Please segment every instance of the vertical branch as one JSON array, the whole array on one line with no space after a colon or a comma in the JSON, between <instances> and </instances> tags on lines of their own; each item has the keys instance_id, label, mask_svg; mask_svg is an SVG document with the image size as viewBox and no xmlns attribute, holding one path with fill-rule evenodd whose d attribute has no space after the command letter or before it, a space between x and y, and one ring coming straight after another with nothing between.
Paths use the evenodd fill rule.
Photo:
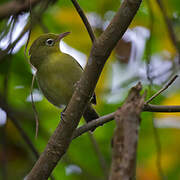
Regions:
<instances>
[{"instance_id":1,"label":"vertical branch","mask_svg":"<svg viewBox=\"0 0 180 180\"><path fill-rule=\"evenodd\" d=\"M155 122L153 117L152 121L153 129L154 134L153 132L155 143L157 153L156 164L158 172L161 178L161 180L164 180L165 178L161 164L161 158L162 152L160 138L157 127L156 128Z\"/></svg>"},{"instance_id":2,"label":"vertical branch","mask_svg":"<svg viewBox=\"0 0 180 180\"><path fill-rule=\"evenodd\" d=\"M2 178L5 180L9 179L8 178L7 163L8 163L7 158L7 147L6 138L7 140L6 132L6 128L7 122L6 123L1 127L0 128L0 133L2 130L2 137L1 135L2 143L2 169L1 167L2 174ZM3 92L4 100L7 101L8 96L8 92L10 73L11 62L12 62L10 57L12 56L10 54L9 56L10 60L8 62L7 69L6 67L6 72L4 76L3 88ZM7 121L7 117L6 116L6 121Z\"/></svg>"},{"instance_id":3,"label":"vertical branch","mask_svg":"<svg viewBox=\"0 0 180 180\"><path fill-rule=\"evenodd\" d=\"M14 118L16 117L14 117L10 114L11 113L6 111L12 122L18 131L25 142L29 147L35 156L37 160L39 156L39 154L35 147L28 136L27 135L23 129L20 125L19 122Z\"/></svg>"},{"instance_id":4,"label":"vertical branch","mask_svg":"<svg viewBox=\"0 0 180 180\"><path fill-rule=\"evenodd\" d=\"M94 33L89 22L88 21L88 20L85 15L83 11L79 5L76 0L71 0L71 1L75 7L84 24L88 32L92 42L94 42L96 38L95 37Z\"/></svg>"},{"instance_id":5,"label":"vertical branch","mask_svg":"<svg viewBox=\"0 0 180 180\"><path fill-rule=\"evenodd\" d=\"M8 105L1 95L0 96L0 106L7 114L7 115L12 122L13 124L16 128L22 138L29 148L31 152L32 152L36 159L40 158L39 157L39 153L35 146L33 144L31 140L21 126L19 122L16 118L16 114L15 113ZM55 180L55 179L52 175L50 176L51 180Z\"/></svg>"},{"instance_id":6,"label":"vertical branch","mask_svg":"<svg viewBox=\"0 0 180 180\"><path fill-rule=\"evenodd\" d=\"M67 150L72 139L73 133L78 125L79 122L87 103L88 103L93 93L98 80L105 64L113 49L119 40L123 35L127 29L134 17L141 4L141 0L125 0L106 29L96 41L94 41L86 67L80 80L64 113L64 115L53 134L50 138L46 147L44 151L41 155L36 163L28 175L27 180L34 180L32 179L41 180L49 179L48 178L55 167Z\"/></svg>"},{"instance_id":7,"label":"vertical branch","mask_svg":"<svg viewBox=\"0 0 180 180\"><path fill-rule=\"evenodd\" d=\"M99 148L98 144L96 140L91 132L88 132L89 137L92 143L95 153L96 153L100 163L101 167L102 171L103 170L105 177L106 180L108 176L108 167L106 162Z\"/></svg>"},{"instance_id":8,"label":"vertical branch","mask_svg":"<svg viewBox=\"0 0 180 180\"><path fill-rule=\"evenodd\" d=\"M1 135L0 141L2 144L2 157L0 163L2 176L3 180L8 180L8 176L7 165L8 160L7 162L7 150L6 135L6 124L4 125L1 127L0 126L0 130L2 137Z\"/></svg>"},{"instance_id":9,"label":"vertical branch","mask_svg":"<svg viewBox=\"0 0 180 180\"><path fill-rule=\"evenodd\" d=\"M146 45L146 52L147 62L146 60L147 64L146 66L147 68L146 67L147 73L147 79L149 80L150 84L149 90L152 84L152 77L150 75L150 69L151 71L150 67L151 63L150 65L151 61L150 63L151 59L151 55L152 51L151 53L152 49L151 50L152 42L152 35L154 27L154 16L152 11L152 7L150 1L151 0L147 0L148 7L149 11L150 20L149 27L150 35Z\"/></svg>"},{"instance_id":10,"label":"vertical branch","mask_svg":"<svg viewBox=\"0 0 180 180\"><path fill-rule=\"evenodd\" d=\"M14 111L10 108L2 96L0 94L0 107L6 112L8 117L9 117L16 128L25 142L33 153L35 155L36 159L39 157L39 154L37 150L36 149L28 136L21 126L17 119L16 120L16 115Z\"/></svg>"},{"instance_id":11,"label":"vertical branch","mask_svg":"<svg viewBox=\"0 0 180 180\"><path fill-rule=\"evenodd\" d=\"M12 52L12 51L15 46L21 39L26 33L28 30L28 23L14 42L8 45L8 47L4 50L0 50L0 63L2 61L5 56L6 56L9 51Z\"/></svg>"},{"instance_id":12,"label":"vertical branch","mask_svg":"<svg viewBox=\"0 0 180 180\"><path fill-rule=\"evenodd\" d=\"M172 23L168 16L167 17L167 13L165 9L161 0L156 0L157 3L162 13L165 23L166 23L169 35L170 38L177 51L178 55L178 58L180 64L180 47L179 49L178 44L176 36L173 28Z\"/></svg>"},{"instance_id":13,"label":"vertical branch","mask_svg":"<svg viewBox=\"0 0 180 180\"><path fill-rule=\"evenodd\" d=\"M140 124L140 114L143 108L145 95L141 96L140 93L142 87L140 83L139 83L134 87L132 88L123 106L119 109L117 111L115 114L115 118L117 127L116 127L113 139L113 144L112 159L111 170L109 180L130 180L135 179L136 165L136 154L138 139L138 131Z\"/></svg>"},{"instance_id":14,"label":"vertical branch","mask_svg":"<svg viewBox=\"0 0 180 180\"><path fill-rule=\"evenodd\" d=\"M38 112L36 108L33 96L33 88L36 75L34 73L32 80L30 92L31 97L31 101L34 114L36 123L35 137L37 138L38 134L39 127L39 123Z\"/></svg>"},{"instance_id":15,"label":"vertical branch","mask_svg":"<svg viewBox=\"0 0 180 180\"><path fill-rule=\"evenodd\" d=\"M162 153L161 148L160 137L157 129L155 125L154 118L152 118L152 122L154 139L157 153L156 164L158 172L161 178L161 179L165 179L165 177L162 169L161 162L161 155ZM177 41L172 25L170 20L167 15L164 7L161 1L162 0L156 0L159 7L162 12L165 23L166 23L169 35L170 38L178 53L179 59L179 63L180 61L180 50L178 47ZM149 40L147 44L147 56L149 60L148 61L148 66L149 66L151 49L151 38L153 29L154 25L153 27L154 16L152 12L152 8L151 5L150 0L148 0L148 5L150 16L150 36ZM149 99L146 103L150 102L153 98L160 94L160 93L166 89L166 88L167 87L163 88L157 93ZM149 67L148 67L147 68L147 75L148 79L150 82L150 84L152 84L152 80L148 74L149 74L149 70L148 72ZM173 78L174 80L178 77L175 76L175 78ZM167 88L169 87L168 85ZM171 86L171 83L170 84Z\"/></svg>"}]
</instances>

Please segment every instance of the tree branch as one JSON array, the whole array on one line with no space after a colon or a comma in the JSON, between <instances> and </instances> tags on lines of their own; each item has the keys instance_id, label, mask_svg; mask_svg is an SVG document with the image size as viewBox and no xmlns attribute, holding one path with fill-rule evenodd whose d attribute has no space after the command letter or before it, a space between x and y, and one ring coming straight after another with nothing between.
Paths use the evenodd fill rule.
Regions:
<instances>
[{"instance_id":1,"label":"tree branch","mask_svg":"<svg viewBox=\"0 0 180 180\"><path fill-rule=\"evenodd\" d=\"M167 113L180 112L180 106L170 106L172 105L168 106L155 105L151 104L145 104L143 108L143 111L154 112L162 112Z\"/></svg>"},{"instance_id":2,"label":"tree branch","mask_svg":"<svg viewBox=\"0 0 180 180\"><path fill-rule=\"evenodd\" d=\"M180 48L178 47L178 43L177 38L174 31L171 20L169 18L167 15L166 11L161 0L156 0L157 3L162 13L165 23L166 23L169 35L170 38L178 53L179 62L180 64Z\"/></svg>"},{"instance_id":3,"label":"tree branch","mask_svg":"<svg viewBox=\"0 0 180 180\"><path fill-rule=\"evenodd\" d=\"M14 0L9 2L8 2L0 6L0 20L3 20L1 19L7 18L13 15L17 15L23 12L25 12L29 10L29 5L31 4L32 7L39 3L42 0L30 0L20 1Z\"/></svg>"},{"instance_id":4,"label":"tree branch","mask_svg":"<svg viewBox=\"0 0 180 180\"><path fill-rule=\"evenodd\" d=\"M89 22L88 21L88 20L85 15L83 11L79 5L76 0L71 0L71 1L75 7L84 24L88 32L92 42L94 42L96 38L95 37L94 33Z\"/></svg>"},{"instance_id":5,"label":"tree branch","mask_svg":"<svg viewBox=\"0 0 180 180\"><path fill-rule=\"evenodd\" d=\"M9 106L4 100L4 99L0 94L0 106L7 114L7 115L10 119L20 134L25 143L26 144L27 144L30 150L34 155L37 160L39 157L39 153L35 146L33 144L31 140L23 129L20 124L16 118L17 117L17 113L15 113L13 109L10 107ZM55 179L52 174L50 177L51 180L55 180Z\"/></svg>"},{"instance_id":6,"label":"tree branch","mask_svg":"<svg viewBox=\"0 0 180 180\"><path fill-rule=\"evenodd\" d=\"M174 77L162 88L157 92L150 98L144 103L147 104L150 102L156 97L164 91L175 81L178 76L179 75L174 75L176 76L172 76Z\"/></svg>"},{"instance_id":7,"label":"tree branch","mask_svg":"<svg viewBox=\"0 0 180 180\"><path fill-rule=\"evenodd\" d=\"M125 102L121 108L117 110L115 114L116 126L115 132L113 138L112 160L109 180L128 180L135 179L136 165L136 154L138 138L138 131L140 124L141 120L140 118L140 114L143 108L145 95L140 96L140 92L142 88L142 87L140 83L139 82L136 86L131 89L129 94Z\"/></svg>"},{"instance_id":8,"label":"tree branch","mask_svg":"<svg viewBox=\"0 0 180 180\"><path fill-rule=\"evenodd\" d=\"M108 177L108 166L104 158L102 153L101 152L98 144L96 140L91 132L88 133L91 143L92 143L93 150L94 148L95 154L96 154L100 164L102 171L104 175L104 178L107 179Z\"/></svg>"},{"instance_id":9,"label":"tree branch","mask_svg":"<svg viewBox=\"0 0 180 180\"><path fill-rule=\"evenodd\" d=\"M2 126L0 128L1 136L1 140L0 138L1 142L1 155L2 153L1 158L1 171L0 169L2 179L5 180L9 179L8 178L8 170L7 172L8 168L7 170L8 161L7 150L8 150L7 146L7 142L6 139L7 141L6 129L6 125Z\"/></svg>"},{"instance_id":10,"label":"tree branch","mask_svg":"<svg viewBox=\"0 0 180 180\"><path fill-rule=\"evenodd\" d=\"M165 180L166 179L164 175L164 173L162 167L162 149L160 139L159 133L157 127L155 125L155 120L156 119L152 118L152 122L154 139L157 153L156 158L156 164L158 172L160 176L160 178L161 180Z\"/></svg>"},{"instance_id":11,"label":"tree branch","mask_svg":"<svg viewBox=\"0 0 180 180\"><path fill-rule=\"evenodd\" d=\"M18 43L28 30L27 26L25 26L25 27L15 41L8 45L8 47L4 50L0 50L0 64L1 62L5 56L6 56L9 51L11 52L13 50L17 43Z\"/></svg>"},{"instance_id":12,"label":"tree branch","mask_svg":"<svg viewBox=\"0 0 180 180\"><path fill-rule=\"evenodd\" d=\"M152 47L152 36L154 28L154 16L152 12L152 6L150 0L147 0L148 10L150 19L148 20L150 21L149 26L150 35L148 39L147 39L145 52L147 53L145 54L147 59L146 62L146 72L147 78L150 84L149 83L149 88L151 91L150 86L151 86L153 81L152 79L152 75L150 75L150 67L151 63Z\"/></svg>"},{"instance_id":13,"label":"tree branch","mask_svg":"<svg viewBox=\"0 0 180 180\"><path fill-rule=\"evenodd\" d=\"M75 130L73 134L73 138L71 139L74 139L89 131L94 129L100 126L102 126L102 125L111 121L115 119L114 118L115 112L109 114L108 115L102 116L101 117L90 122L84 125L83 125ZM169 113L180 112L180 106L163 106L159 105L145 104L143 108L143 111L148 112L160 112Z\"/></svg>"},{"instance_id":14,"label":"tree branch","mask_svg":"<svg viewBox=\"0 0 180 180\"><path fill-rule=\"evenodd\" d=\"M99 126L101 126L106 123L112 121L114 118L114 114L115 114L114 112L107 115L103 116L102 116L99 118L89 122L87 124L83 125L75 130L73 134L73 138L71 139L74 139L80 136L86 132L88 132L88 131L93 129L94 127L94 129Z\"/></svg>"},{"instance_id":15,"label":"tree branch","mask_svg":"<svg viewBox=\"0 0 180 180\"><path fill-rule=\"evenodd\" d=\"M104 65L111 52L119 40L123 35L127 29L136 13L141 3L141 0L124 0L120 8L113 19L108 27L94 43L85 69L83 74L72 97L65 111L62 119L55 131L51 137L45 149L29 174L26 180L32 180L34 179L39 180L43 180L47 179L58 162L62 157L66 151L71 141L73 133L79 122L84 110L94 91L95 87L100 75Z\"/></svg>"},{"instance_id":16,"label":"tree branch","mask_svg":"<svg viewBox=\"0 0 180 180\"><path fill-rule=\"evenodd\" d=\"M36 149L30 139L25 132L21 126L16 118L17 113L16 115L14 112L3 99L2 95L1 97L0 95L0 107L6 112L8 117L9 117L16 128L25 142L29 147L33 154L35 155L36 159L38 159L39 155L38 151Z\"/></svg>"},{"instance_id":17,"label":"tree branch","mask_svg":"<svg viewBox=\"0 0 180 180\"><path fill-rule=\"evenodd\" d=\"M3 50L0 50L0 64L4 57L5 56L9 53L7 52L12 52L12 51L16 45L26 33L32 29L35 24L39 23L41 25L40 19L46 9L48 8L49 2L46 0L46 2L45 0L43 4L42 2L42 7L40 9L39 13L33 13L33 18L32 18L30 13L30 20L26 23L25 27L24 27L19 35L16 39L16 40L9 44L7 48ZM30 12L31 12L32 3L30 7L30 4L29 3L30 8L29 6ZM26 0L28 1L30 0ZM0 7L1 9L1 5ZM40 0L39 1L40 3Z\"/></svg>"}]
</instances>

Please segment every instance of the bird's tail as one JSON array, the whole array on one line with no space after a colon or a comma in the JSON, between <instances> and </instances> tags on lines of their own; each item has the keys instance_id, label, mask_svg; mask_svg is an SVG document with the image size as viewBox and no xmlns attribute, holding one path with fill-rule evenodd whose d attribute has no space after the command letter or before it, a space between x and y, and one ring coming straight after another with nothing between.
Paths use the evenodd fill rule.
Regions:
<instances>
[{"instance_id":1,"label":"bird's tail","mask_svg":"<svg viewBox=\"0 0 180 180\"><path fill-rule=\"evenodd\" d=\"M98 114L92 106L91 104L88 104L84 112L83 116L85 120L87 123L95 119L99 118L99 115ZM95 130L95 128L92 130L90 131L93 131Z\"/></svg>"}]
</instances>

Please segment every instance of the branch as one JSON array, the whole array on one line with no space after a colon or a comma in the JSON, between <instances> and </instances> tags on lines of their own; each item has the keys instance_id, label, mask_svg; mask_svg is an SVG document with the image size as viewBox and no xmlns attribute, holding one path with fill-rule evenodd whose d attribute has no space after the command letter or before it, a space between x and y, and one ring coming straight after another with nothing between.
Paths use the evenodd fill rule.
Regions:
<instances>
[{"instance_id":1,"label":"branch","mask_svg":"<svg viewBox=\"0 0 180 180\"><path fill-rule=\"evenodd\" d=\"M20 124L16 118L17 117L17 113L15 113L13 109L9 107L9 105L5 102L3 97L0 94L0 106L7 114L7 115L10 119L20 134L25 143L26 144L27 144L29 148L34 155L37 160L39 157L39 153L35 146L33 144L31 140L23 129ZM55 180L55 179L52 174L50 177L51 180Z\"/></svg>"},{"instance_id":2,"label":"branch","mask_svg":"<svg viewBox=\"0 0 180 180\"><path fill-rule=\"evenodd\" d=\"M87 123L88 124L83 125L75 130L73 134L73 138L71 139L74 139L89 131L94 129L100 126L102 126L102 125L111 121L115 119L114 118L115 112L109 114L108 115L102 116L99 118ZM180 112L180 106L166 106L156 105L148 104L144 104L143 111L148 112L160 112L169 113Z\"/></svg>"},{"instance_id":3,"label":"branch","mask_svg":"<svg viewBox=\"0 0 180 180\"><path fill-rule=\"evenodd\" d=\"M25 26L25 27L20 34L16 40L10 44L8 46L5 50L0 50L0 64L3 59L8 53L8 52L13 50L17 43L18 43L28 30L28 27L30 26Z\"/></svg>"},{"instance_id":4,"label":"branch","mask_svg":"<svg viewBox=\"0 0 180 180\"><path fill-rule=\"evenodd\" d=\"M1 137L1 171L0 169L2 179L7 180L8 178L8 170L7 172L8 168L7 170L8 161L7 150L8 152L7 143L6 139L7 141L6 129L6 125L0 127Z\"/></svg>"},{"instance_id":5,"label":"branch","mask_svg":"<svg viewBox=\"0 0 180 180\"><path fill-rule=\"evenodd\" d=\"M143 110L143 111L154 112L162 112L167 113L180 112L180 106L165 106L157 105L149 104L145 104Z\"/></svg>"},{"instance_id":6,"label":"branch","mask_svg":"<svg viewBox=\"0 0 180 180\"><path fill-rule=\"evenodd\" d=\"M161 1L162 0L156 0L159 7L161 11L165 22L167 26L168 31L170 38L178 53L179 59L179 64L180 62L180 48L178 46L178 41L173 28L171 20L168 18L166 11Z\"/></svg>"},{"instance_id":7,"label":"branch","mask_svg":"<svg viewBox=\"0 0 180 180\"><path fill-rule=\"evenodd\" d=\"M102 153L101 152L98 144L96 140L91 132L88 133L88 134L94 150L96 155L97 155L97 157L99 161L102 171L104 175L104 178L107 179L108 175L108 166L104 158Z\"/></svg>"},{"instance_id":8,"label":"branch","mask_svg":"<svg viewBox=\"0 0 180 180\"><path fill-rule=\"evenodd\" d=\"M156 97L164 91L175 81L178 76L179 75L174 75L176 76L172 76L174 77L162 88L149 99L144 103L147 104L150 102Z\"/></svg>"},{"instance_id":9,"label":"branch","mask_svg":"<svg viewBox=\"0 0 180 180\"><path fill-rule=\"evenodd\" d=\"M160 176L160 178L161 180L165 180L166 179L164 175L164 173L162 167L162 149L161 145L160 138L157 127L155 125L155 120L153 117L152 120L153 130L154 134L153 132L155 144L157 153L156 158L156 164L158 172Z\"/></svg>"},{"instance_id":10,"label":"branch","mask_svg":"<svg viewBox=\"0 0 180 180\"><path fill-rule=\"evenodd\" d=\"M48 178L55 167L67 150L72 138L73 133L77 126L79 122L84 110L94 91L95 87L100 75L104 65L110 54L113 49L119 40L123 35L127 29L136 13L141 3L141 0L124 0L120 8L105 31L101 35L94 43L85 69L83 74L72 97L65 111L62 119L55 131L49 140L47 145L44 151L32 169L27 178L27 180L34 180L32 179L40 180L44 180L48 179Z\"/></svg>"},{"instance_id":11,"label":"branch","mask_svg":"<svg viewBox=\"0 0 180 180\"><path fill-rule=\"evenodd\" d=\"M74 139L80 136L86 132L90 131L91 130L96 128L97 127L101 126L106 123L112 121L114 118L114 113L115 115L114 111L113 113L103 116L102 116L99 118L89 122L87 124L83 125L75 130L73 134L73 138L71 139Z\"/></svg>"},{"instance_id":12,"label":"branch","mask_svg":"<svg viewBox=\"0 0 180 180\"><path fill-rule=\"evenodd\" d=\"M25 12L29 10L29 5L31 4L32 7L39 3L42 0L29 0L21 1L13 0L15 1L11 1L4 4L0 6L0 20L1 20L5 18L7 18L13 15L17 15L23 12Z\"/></svg>"},{"instance_id":13,"label":"branch","mask_svg":"<svg viewBox=\"0 0 180 180\"><path fill-rule=\"evenodd\" d=\"M121 108L117 110L115 114L116 126L117 126L114 133L113 140L112 159L110 175L109 180L126 180L135 179L136 165L136 156L138 137L138 131L140 124L141 121L140 116L144 103L144 101L145 95L140 96L140 92L142 88L142 87L140 83L139 83L134 87L132 88L125 102Z\"/></svg>"},{"instance_id":14,"label":"branch","mask_svg":"<svg viewBox=\"0 0 180 180\"><path fill-rule=\"evenodd\" d=\"M35 26L38 22L41 26L42 23L40 21L41 17L46 9L48 8L49 3L48 1L44 1L44 5L43 3L41 9L38 14L34 13L33 14L33 18L32 18L30 13L30 21L28 21L15 41L9 44L7 48L4 50L0 50L0 62L3 60L4 56L5 56L9 53L7 52L12 52L12 51L16 45L21 39L29 30L30 32L34 25ZM30 7L29 7L31 12L32 3ZM1 5L0 7L1 9Z\"/></svg>"},{"instance_id":15,"label":"branch","mask_svg":"<svg viewBox=\"0 0 180 180\"><path fill-rule=\"evenodd\" d=\"M154 28L154 16L152 12L152 8L150 0L147 0L148 9L149 13L150 20L148 21L150 21L149 26L150 35L148 39L146 44L146 48L145 53L146 51L146 56L147 60L146 61L146 72L147 78L150 84L149 86L149 90L151 85L152 85L152 75L150 75L150 66L151 62L152 46L152 36Z\"/></svg>"},{"instance_id":16,"label":"branch","mask_svg":"<svg viewBox=\"0 0 180 180\"><path fill-rule=\"evenodd\" d=\"M76 0L71 0L71 1L75 7L84 24L88 32L92 42L96 41L94 40L96 39L93 31L90 24L89 24L88 20L85 15L83 11L79 5Z\"/></svg>"},{"instance_id":17,"label":"branch","mask_svg":"<svg viewBox=\"0 0 180 180\"><path fill-rule=\"evenodd\" d=\"M4 99L1 95L0 98L0 107L6 112L8 117L9 117L16 128L25 142L29 147L32 152L36 158L37 160L39 156L39 154L35 147L31 141L30 139L25 132L16 118L17 114L15 113L14 112L3 99Z\"/></svg>"}]
</instances>

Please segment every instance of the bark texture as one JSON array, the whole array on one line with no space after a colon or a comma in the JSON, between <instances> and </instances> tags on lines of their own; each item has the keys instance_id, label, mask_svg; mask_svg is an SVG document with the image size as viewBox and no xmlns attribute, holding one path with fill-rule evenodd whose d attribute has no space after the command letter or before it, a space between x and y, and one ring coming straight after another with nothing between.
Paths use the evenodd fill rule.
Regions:
<instances>
[{"instance_id":1,"label":"bark texture","mask_svg":"<svg viewBox=\"0 0 180 180\"><path fill-rule=\"evenodd\" d=\"M29 10L30 4L32 8L34 5L35 7L35 5L41 1L42 0L29 0L19 1L16 0L12 1L5 3L0 6L0 20L4 18L7 18L11 16L12 15L17 15L23 12L25 12Z\"/></svg>"},{"instance_id":2,"label":"bark texture","mask_svg":"<svg viewBox=\"0 0 180 180\"><path fill-rule=\"evenodd\" d=\"M94 43L89 57L87 65L82 76L72 97L67 107L62 120L49 140L47 145L44 151L32 169L27 178L27 180L47 180L53 170L59 161L67 150L70 143L72 139L73 133L76 128L85 109L87 104L92 96L96 85L105 63L109 56L111 52L119 40L123 35L127 29L135 15L141 3L141 0L124 0L120 8L105 31L101 35Z\"/></svg>"},{"instance_id":3,"label":"bark texture","mask_svg":"<svg viewBox=\"0 0 180 180\"><path fill-rule=\"evenodd\" d=\"M121 108L116 111L115 115L115 119L117 127L116 127L113 139L113 150L112 159L111 170L109 180L131 180L135 179L136 163L136 153L138 138L138 132L140 125L140 114L143 108L144 104L144 94L142 97L140 94L141 88L141 84L139 83L134 87L132 88L124 104Z\"/></svg>"}]
</instances>

